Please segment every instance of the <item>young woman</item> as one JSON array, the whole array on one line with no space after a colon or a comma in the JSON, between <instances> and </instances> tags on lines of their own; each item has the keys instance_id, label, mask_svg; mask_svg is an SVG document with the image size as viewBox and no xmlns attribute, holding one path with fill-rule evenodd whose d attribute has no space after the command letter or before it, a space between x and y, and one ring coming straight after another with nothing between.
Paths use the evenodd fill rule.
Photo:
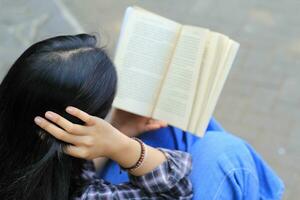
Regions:
<instances>
[{"instance_id":1,"label":"young woman","mask_svg":"<svg viewBox=\"0 0 300 200\"><path fill-rule=\"evenodd\" d=\"M44 40L33 45L24 52L13 65L5 77L0 86L0 199L11 200L19 200L36 199L40 200L93 199L192 199L192 188L191 183L187 177L191 170L191 156L187 153L159 148L152 148L136 138L131 138L123 134L120 130L143 131L156 129L166 125L161 122L147 119L142 117L133 119L119 130L108 123L103 120L109 111L115 94L117 81L116 72L112 63L103 49L96 47L96 37L85 34L71 36L61 36ZM106 157L113 160L124 169L128 171L130 182L114 185L96 177L91 160L100 157ZM117 120L131 120L120 117Z\"/></svg>"}]
</instances>

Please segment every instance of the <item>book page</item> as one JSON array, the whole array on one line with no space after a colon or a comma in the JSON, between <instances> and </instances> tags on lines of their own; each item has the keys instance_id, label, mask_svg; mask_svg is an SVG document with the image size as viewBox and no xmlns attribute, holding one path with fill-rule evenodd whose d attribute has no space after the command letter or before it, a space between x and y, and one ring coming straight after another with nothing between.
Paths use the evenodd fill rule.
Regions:
<instances>
[{"instance_id":1,"label":"book page","mask_svg":"<svg viewBox=\"0 0 300 200\"><path fill-rule=\"evenodd\" d=\"M201 64L201 68L198 81L197 84L196 94L194 99L192 112L190 118L188 129L189 130L195 131L201 112L201 110L203 107L205 96L207 96L209 90L212 83L213 74L216 74L216 69L218 62L217 55L220 55L219 51L223 52L222 51L217 45L218 45L219 35L214 32L210 32L209 34L209 38L205 46L205 49L203 59Z\"/></svg>"},{"instance_id":2,"label":"book page","mask_svg":"<svg viewBox=\"0 0 300 200\"><path fill-rule=\"evenodd\" d=\"M211 70L209 74L209 77L207 82L207 86L205 89L205 93L203 99L202 104L199 111L196 125L195 129L190 130L193 132L197 132L198 128L203 126L203 118L205 111L206 113L207 108L210 103L210 99L213 93L214 86L218 81L219 78L222 73L224 65L229 49L229 38L219 33L213 33L218 39L217 46L217 50L214 57L214 62ZM200 133L201 135L205 133Z\"/></svg>"},{"instance_id":3,"label":"book page","mask_svg":"<svg viewBox=\"0 0 300 200\"><path fill-rule=\"evenodd\" d=\"M230 39L227 43L227 47L225 48L225 52L223 52L223 53L225 57L224 61L221 61L219 68L220 68L220 73L215 75L217 76L216 77L213 84L213 87L209 95L205 108L201 114L201 117L199 118L198 125L196 131L196 133L203 135L208 124L211 116L212 115L218 99L220 95L228 75L233 63L235 57L239 48L239 44L231 40Z\"/></svg>"},{"instance_id":4,"label":"book page","mask_svg":"<svg viewBox=\"0 0 300 200\"><path fill-rule=\"evenodd\" d=\"M116 97L113 103L113 106L139 115L150 116L153 111L154 103L156 100L160 89L161 83L165 74L174 50L181 29L181 25L168 19L159 16L135 7L129 7L126 11L114 61L117 69L118 77L118 89Z\"/></svg>"},{"instance_id":5,"label":"book page","mask_svg":"<svg viewBox=\"0 0 300 200\"><path fill-rule=\"evenodd\" d=\"M209 30L207 29L190 26L183 26L179 39L166 76L154 110L153 117L157 119L162 119L173 125L186 130L188 123L191 111L197 83L200 68L205 45L208 37Z\"/></svg>"}]
</instances>

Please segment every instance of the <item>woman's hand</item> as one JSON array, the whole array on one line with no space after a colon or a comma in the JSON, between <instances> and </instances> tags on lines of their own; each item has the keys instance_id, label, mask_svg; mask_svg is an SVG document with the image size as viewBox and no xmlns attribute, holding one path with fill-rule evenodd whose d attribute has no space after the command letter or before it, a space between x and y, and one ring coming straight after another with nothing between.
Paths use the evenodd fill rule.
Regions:
<instances>
[{"instance_id":1,"label":"woman's hand","mask_svg":"<svg viewBox=\"0 0 300 200\"><path fill-rule=\"evenodd\" d=\"M167 123L163 121L157 120L147 117L145 117L131 113L128 112L123 110L118 109L114 109L112 113L112 116L110 121L112 125L123 133L130 137L136 136L144 132L153 130L168 126L167 125Z\"/></svg>"},{"instance_id":2,"label":"woman's hand","mask_svg":"<svg viewBox=\"0 0 300 200\"><path fill-rule=\"evenodd\" d=\"M75 157L87 159L91 159L104 156L112 159L116 156L117 152L121 152L127 150L130 139L108 123L100 118L90 115L74 107L67 107L66 111L70 114L82 120L86 125L82 125L74 124L69 121L61 116L53 112L49 111L45 112L45 116L48 120L41 117L35 117L35 123L42 128L52 135L56 138L60 140L70 144L65 149L65 153Z\"/></svg>"},{"instance_id":3,"label":"woman's hand","mask_svg":"<svg viewBox=\"0 0 300 200\"><path fill-rule=\"evenodd\" d=\"M131 166L136 163L140 156L141 146L136 140L130 138L115 128L107 122L97 117L88 114L74 107L67 107L66 111L70 114L82 120L86 124L84 125L74 124L54 112L48 111L45 114L46 119L37 116L34 120L36 124L45 130L56 138L69 144L64 151L71 156L90 160L99 157L107 157L115 161L120 165L126 168ZM149 172L166 160L165 155L160 151L145 144L146 151L148 152L144 162L144 165L131 173L134 175L142 175Z\"/></svg>"}]
</instances>

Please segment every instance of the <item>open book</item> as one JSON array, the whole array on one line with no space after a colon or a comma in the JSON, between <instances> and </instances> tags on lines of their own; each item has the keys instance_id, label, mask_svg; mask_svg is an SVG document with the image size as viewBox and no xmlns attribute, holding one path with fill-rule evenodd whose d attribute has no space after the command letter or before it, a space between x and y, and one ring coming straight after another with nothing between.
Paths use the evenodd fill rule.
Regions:
<instances>
[{"instance_id":1,"label":"open book","mask_svg":"<svg viewBox=\"0 0 300 200\"><path fill-rule=\"evenodd\" d=\"M138 7L129 7L126 11L122 26L114 61L116 66L119 79L117 95L113 103L114 107L134 113L139 115L151 117L156 119L163 120L172 125L200 136L204 134L215 107L223 86L239 47L239 44L226 36L209 30L209 29L192 26L183 25L150 12Z\"/></svg>"}]
</instances>

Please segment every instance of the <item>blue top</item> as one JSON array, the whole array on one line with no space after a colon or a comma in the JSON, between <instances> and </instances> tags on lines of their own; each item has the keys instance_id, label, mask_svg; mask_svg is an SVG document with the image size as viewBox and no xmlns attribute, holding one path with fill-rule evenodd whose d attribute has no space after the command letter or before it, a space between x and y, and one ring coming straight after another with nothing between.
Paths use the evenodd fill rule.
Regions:
<instances>
[{"instance_id":1,"label":"blue top","mask_svg":"<svg viewBox=\"0 0 300 200\"><path fill-rule=\"evenodd\" d=\"M171 126L142 134L140 137L144 142L152 146L185 151L191 153L193 160L193 167L190 176L193 185L194 199L233 199L237 200L241 199L245 200L262 199L281 199L284 189L283 182L254 149L246 142L239 138L228 133L213 119L209 123L205 136L202 138L195 136L190 133ZM115 163L110 161L98 176L112 183L116 184L128 181L128 176L125 172L120 173L120 167Z\"/></svg>"}]
</instances>

